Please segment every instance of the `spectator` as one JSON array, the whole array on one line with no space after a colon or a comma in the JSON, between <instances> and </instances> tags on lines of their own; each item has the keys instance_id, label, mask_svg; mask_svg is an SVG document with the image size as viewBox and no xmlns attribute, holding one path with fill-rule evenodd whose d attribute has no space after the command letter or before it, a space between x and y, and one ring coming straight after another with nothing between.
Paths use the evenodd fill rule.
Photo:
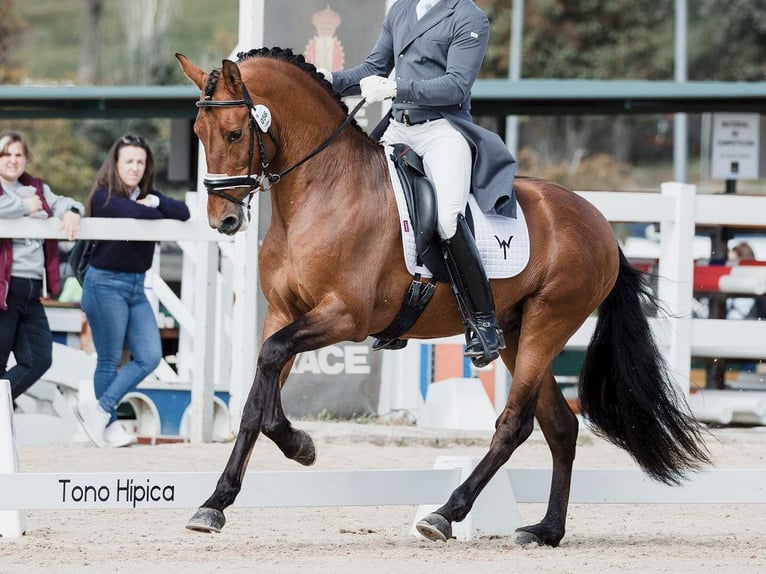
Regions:
<instances>
[{"instance_id":1,"label":"spectator","mask_svg":"<svg viewBox=\"0 0 766 574\"><path fill-rule=\"evenodd\" d=\"M763 296L756 296L752 297L736 297L728 298L726 302L726 319L761 319L766 317L766 298ZM727 263L730 265L736 265L743 261L754 261L756 258L752 247L746 242L740 242L729 250Z\"/></svg>"},{"instance_id":2,"label":"spectator","mask_svg":"<svg viewBox=\"0 0 766 574\"><path fill-rule=\"evenodd\" d=\"M728 259L728 264L735 265L741 261L751 261L756 259L752 247L746 242L740 242L729 250Z\"/></svg>"},{"instance_id":3,"label":"spectator","mask_svg":"<svg viewBox=\"0 0 766 574\"><path fill-rule=\"evenodd\" d=\"M59 249L57 240L32 238L13 239L0 237L0 377L10 380L13 401L24 393L49 369L52 359L52 333L41 301L42 297L55 297L60 290ZM0 134L0 219L15 219L20 218L43 219L54 217L61 219L61 228L69 240L75 239L79 233L81 216L85 210L82 204L70 198L54 194L44 181L29 174L26 169L31 157L28 145L22 135L14 132ZM10 369L6 369L11 351L17 363Z\"/></svg>"},{"instance_id":4,"label":"spectator","mask_svg":"<svg viewBox=\"0 0 766 574\"><path fill-rule=\"evenodd\" d=\"M125 394L132 390L157 367L161 359L161 341L153 309L145 295L144 286L145 272L152 266L155 242L147 241L96 241L90 259L90 265L83 284L82 307L88 319L97 355L97 364L94 376L95 401L82 401L75 408L76 415L92 442L97 446L121 447L136 443L136 437L124 429L117 420L116 408ZM126 134L114 142L98 173L88 200L87 214L94 217L188 220L189 208L183 202L166 196L153 188L155 171L153 153L143 138ZM120 367L125 344L131 355L129 361Z\"/></svg>"}]
</instances>

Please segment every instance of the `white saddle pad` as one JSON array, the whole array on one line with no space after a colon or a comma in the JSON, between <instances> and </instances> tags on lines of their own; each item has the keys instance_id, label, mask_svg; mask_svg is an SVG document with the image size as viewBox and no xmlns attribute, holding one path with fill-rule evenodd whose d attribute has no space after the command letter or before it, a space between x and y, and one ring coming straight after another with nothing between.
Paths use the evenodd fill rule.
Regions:
<instances>
[{"instance_id":1,"label":"white saddle pad","mask_svg":"<svg viewBox=\"0 0 766 574\"><path fill-rule=\"evenodd\" d=\"M525 218L521 206L517 203L517 215L516 219L483 213L471 193L468 202L473 220L476 241L488 278L497 279L515 276L525 268L529 260L529 236ZM414 234L403 191L394 163L390 160L391 148L386 148L390 175L396 197L403 240L404 256L408 272L412 274L420 273L424 277L432 277L431 272L425 267L416 265L416 247Z\"/></svg>"}]
</instances>

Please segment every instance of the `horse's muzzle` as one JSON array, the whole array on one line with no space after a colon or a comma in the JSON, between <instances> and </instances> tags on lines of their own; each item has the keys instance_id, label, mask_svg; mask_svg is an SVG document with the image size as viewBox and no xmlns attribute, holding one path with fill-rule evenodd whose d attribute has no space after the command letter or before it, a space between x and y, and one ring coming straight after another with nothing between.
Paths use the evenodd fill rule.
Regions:
<instances>
[{"instance_id":1,"label":"horse's muzzle","mask_svg":"<svg viewBox=\"0 0 766 574\"><path fill-rule=\"evenodd\" d=\"M210 218L209 223L212 228L225 235L233 235L240 231L244 231L248 226L248 218L244 210L240 207L233 212L226 215L219 219Z\"/></svg>"},{"instance_id":2,"label":"horse's muzzle","mask_svg":"<svg viewBox=\"0 0 766 574\"><path fill-rule=\"evenodd\" d=\"M234 215L230 215L223 219L217 229L220 232L227 235L234 235L241 228L242 224L242 219Z\"/></svg>"}]
</instances>

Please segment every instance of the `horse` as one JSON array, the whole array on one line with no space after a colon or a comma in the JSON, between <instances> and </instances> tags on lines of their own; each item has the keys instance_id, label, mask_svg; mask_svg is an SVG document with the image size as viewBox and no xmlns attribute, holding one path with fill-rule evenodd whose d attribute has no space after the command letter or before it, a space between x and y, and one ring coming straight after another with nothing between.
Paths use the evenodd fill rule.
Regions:
<instances>
[{"instance_id":1,"label":"horse","mask_svg":"<svg viewBox=\"0 0 766 574\"><path fill-rule=\"evenodd\" d=\"M261 48L238 54L238 61L227 60L207 74L182 54L175 54L186 77L201 90L194 130L204 147L207 164L207 213L210 226L229 236L246 226L249 202L256 192L270 192L272 217L259 254L260 281L267 305L255 376L247 398L233 449L212 495L196 511L186 528L218 533L225 524L224 512L240 491L249 458L260 432L273 441L286 457L306 466L314 463L317 451L309 434L293 426L284 413L280 394L296 355L343 341L360 342L386 328L393 320L412 280L402 256L402 235L384 149L352 120L347 107L313 66L289 49ZM694 420L668 373L643 311L647 304L658 306L645 273L630 266L608 221L592 204L559 184L532 177L517 177L513 186L529 226L530 260L522 272L511 278L491 281L498 320L507 344L499 356L512 375L512 383L485 456L442 506L417 523L418 532L430 540L445 541L452 536L452 522L464 520L482 489L530 435L536 419L552 454L552 477L548 507L540 523L521 526L514 534L516 543L558 546L564 535L579 422L555 381L551 363L590 314L598 312L595 330L584 359L579 386L580 409L596 432L627 451L650 477L667 484L679 484L688 474L711 464L702 427ZM463 322L449 285L439 282L421 317L401 338L423 339L451 336L463 332Z\"/></svg>"}]
</instances>

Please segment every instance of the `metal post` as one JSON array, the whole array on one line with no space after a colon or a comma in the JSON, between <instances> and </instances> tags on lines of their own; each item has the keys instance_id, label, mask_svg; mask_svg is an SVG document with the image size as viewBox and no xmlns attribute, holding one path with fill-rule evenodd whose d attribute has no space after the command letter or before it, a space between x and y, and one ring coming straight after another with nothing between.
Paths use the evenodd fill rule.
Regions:
<instances>
[{"instance_id":1,"label":"metal post","mask_svg":"<svg viewBox=\"0 0 766 574\"><path fill-rule=\"evenodd\" d=\"M509 80L519 80L521 76L521 61L522 51L523 29L524 0L513 0L511 30L509 49L510 50L509 75ZM518 156L518 116L512 115L506 117L505 141L508 148L514 156Z\"/></svg>"},{"instance_id":2,"label":"metal post","mask_svg":"<svg viewBox=\"0 0 766 574\"><path fill-rule=\"evenodd\" d=\"M675 0L675 27L674 46L675 82L687 82L687 0ZM674 180L683 183L687 182L688 147L687 139L688 129L688 118L686 113L675 113L674 118Z\"/></svg>"}]
</instances>

